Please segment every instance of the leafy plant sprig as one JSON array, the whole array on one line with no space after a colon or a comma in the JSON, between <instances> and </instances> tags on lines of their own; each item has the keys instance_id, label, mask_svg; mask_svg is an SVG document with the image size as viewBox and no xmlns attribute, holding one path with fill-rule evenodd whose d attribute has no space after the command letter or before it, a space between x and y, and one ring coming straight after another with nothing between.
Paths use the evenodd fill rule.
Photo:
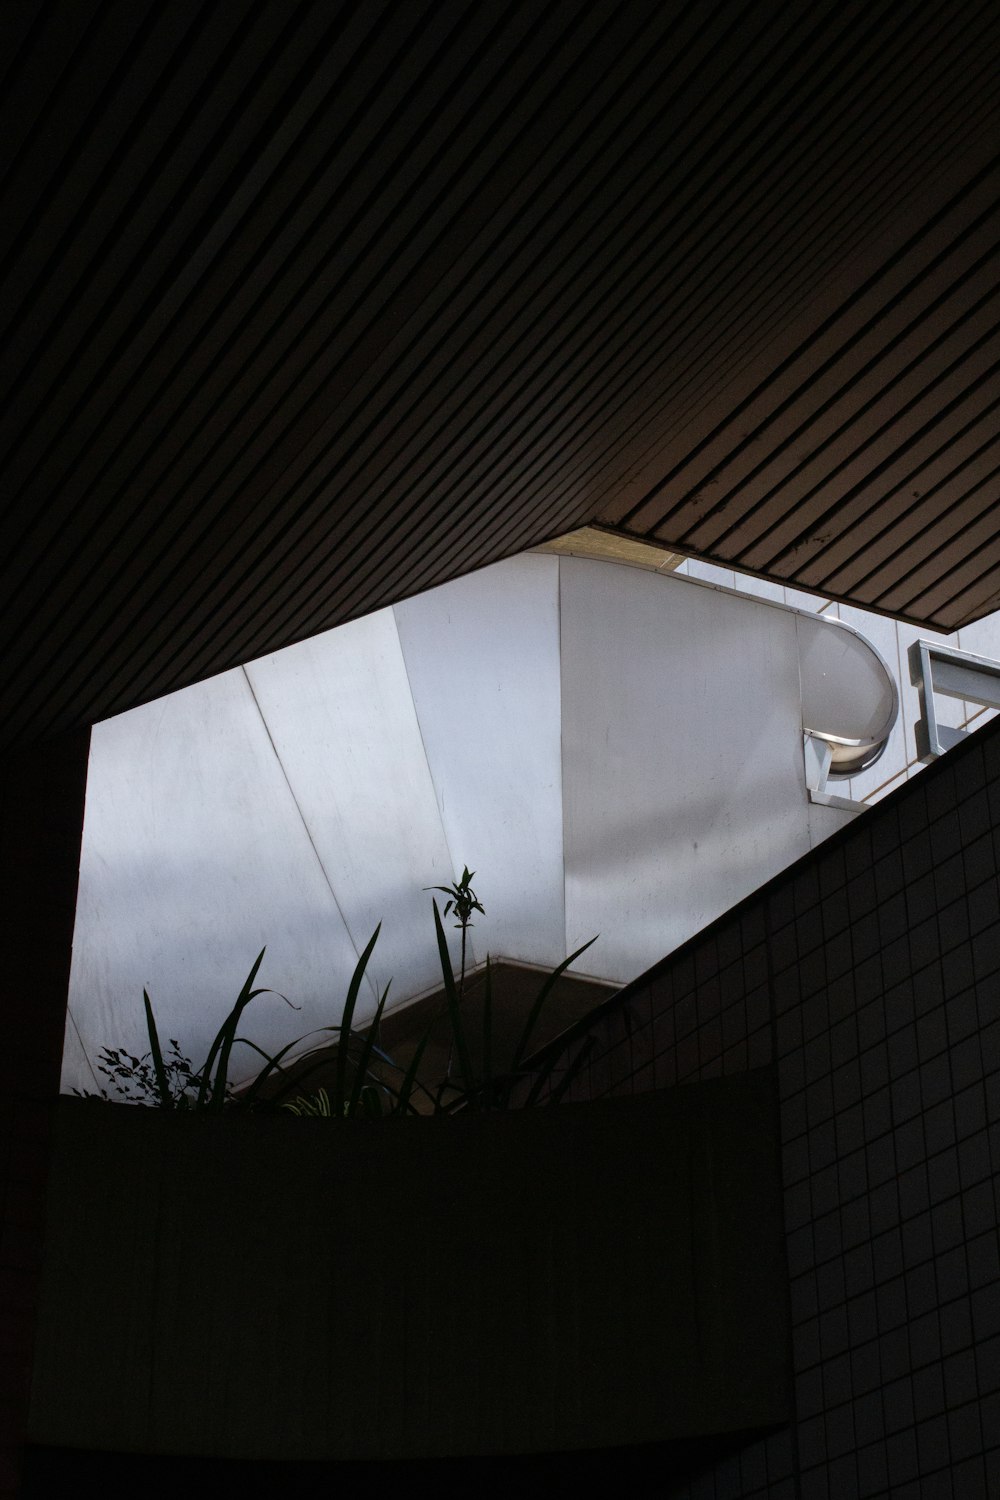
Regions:
<instances>
[{"instance_id":1,"label":"leafy plant sprig","mask_svg":"<svg viewBox=\"0 0 1000 1500\"><path fill-rule=\"evenodd\" d=\"M199 1070L194 1069L189 1058L181 1054L178 1041L170 1038L168 1051L164 1055L148 991L143 990L143 1002L150 1050L140 1058L119 1049L103 1049L99 1056L98 1071L108 1077L113 1087L125 1102L154 1105L168 1111L188 1109L217 1112L235 1099L235 1092L228 1076L233 1046L238 1043L254 1046L235 1034L243 1013L252 1000L262 994L275 994L293 1009L300 1009L279 992L265 987L253 988L254 982L266 952L263 947L252 966L234 1005L214 1038L204 1063ZM96 1096L77 1090L84 1097L110 1098L105 1088Z\"/></svg>"},{"instance_id":2,"label":"leafy plant sprig","mask_svg":"<svg viewBox=\"0 0 1000 1500\"><path fill-rule=\"evenodd\" d=\"M440 912L434 900L433 906L440 961L447 1005L462 1082L461 1087L451 1083L451 1069L436 1093L436 1108L441 1111L506 1109L511 1107L517 1087L529 1078L533 1080L527 1103L536 1102L560 1059L557 1052L551 1053L539 1069L528 1067L530 1044L547 1001L562 974L597 940L596 936L572 953L546 977L532 1006L515 1048L509 1068L496 1071L493 1066L492 1009L492 971L488 957L485 967L481 1047L482 1069L478 1078L473 1067L463 1015ZM568 1065L569 1081L576 1075L594 1040L585 1039ZM445 1095L450 1089L452 1097L445 1102Z\"/></svg>"},{"instance_id":3,"label":"leafy plant sprig","mask_svg":"<svg viewBox=\"0 0 1000 1500\"><path fill-rule=\"evenodd\" d=\"M149 1052L138 1057L122 1049L103 1048L98 1054L97 1071L108 1079L113 1089L125 1102L159 1106L162 1098L161 1086L155 1074L152 1057ZM181 1054L178 1040L170 1038L169 1049L162 1059L166 1082L176 1107L181 1098L197 1090L200 1080L192 1067L191 1060ZM102 1087L98 1095L75 1089L74 1093L81 1097L110 1098L107 1089Z\"/></svg>"},{"instance_id":4,"label":"leafy plant sprig","mask_svg":"<svg viewBox=\"0 0 1000 1500\"><path fill-rule=\"evenodd\" d=\"M456 930L461 930L461 958L460 973L456 1003L460 1004L464 996L467 962L467 930L473 925L471 918L474 910L485 916L485 911L470 884L475 874L465 865L462 877L451 886L435 886L423 888L428 891L436 891L448 897L443 914L445 919L453 911L459 920L455 924ZM447 1079L451 1077L456 1048L459 1043L459 1033L456 1029L448 1060ZM434 901L435 918L440 950L442 938L437 905ZM447 950L442 950L442 965L444 973L444 956ZM448 973L451 974L450 958L448 964ZM453 1004L449 992L449 1008ZM447 993L448 980L446 976L445 983Z\"/></svg>"},{"instance_id":5,"label":"leafy plant sprig","mask_svg":"<svg viewBox=\"0 0 1000 1500\"><path fill-rule=\"evenodd\" d=\"M443 909L443 917L447 918L452 909L459 919L455 927L465 929L472 925L471 917L474 910L485 916L485 910L471 886L471 881L475 875L465 865L461 879L450 886L433 886L423 888L428 891L437 891L449 898Z\"/></svg>"}]
</instances>

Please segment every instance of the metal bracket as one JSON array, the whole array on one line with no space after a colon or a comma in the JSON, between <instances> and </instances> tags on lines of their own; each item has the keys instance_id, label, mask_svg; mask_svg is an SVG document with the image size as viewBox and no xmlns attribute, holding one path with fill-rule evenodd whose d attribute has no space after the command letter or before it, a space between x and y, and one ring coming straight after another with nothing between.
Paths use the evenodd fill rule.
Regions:
<instances>
[{"instance_id":1,"label":"metal bracket","mask_svg":"<svg viewBox=\"0 0 1000 1500\"><path fill-rule=\"evenodd\" d=\"M826 787L833 756L833 748L830 738L807 729L803 733L805 780L810 803L856 813L867 810L867 804L827 792Z\"/></svg>"},{"instance_id":2,"label":"metal bracket","mask_svg":"<svg viewBox=\"0 0 1000 1500\"><path fill-rule=\"evenodd\" d=\"M965 739L970 731L938 723L934 694L965 700L992 708L1000 708L1000 662L923 640L917 640L910 646L908 654L911 680L918 690L922 714L915 726L918 757L925 763L934 760Z\"/></svg>"}]
</instances>

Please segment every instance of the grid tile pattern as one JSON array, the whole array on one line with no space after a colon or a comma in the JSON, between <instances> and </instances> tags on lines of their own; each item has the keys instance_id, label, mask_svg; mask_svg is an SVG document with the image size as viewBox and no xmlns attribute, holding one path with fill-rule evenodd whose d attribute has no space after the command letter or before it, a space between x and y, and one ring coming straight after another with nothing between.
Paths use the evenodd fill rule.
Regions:
<instances>
[{"instance_id":1,"label":"grid tile pattern","mask_svg":"<svg viewBox=\"0 0 1000 1500\"><path fill-rule=\"evenodd\" d=\"M596 1045L567 1097L583 1098L667 1087L778 1061L797 1423L679 1483L671 1495L715 1499L793 1494L803 1500L883 1496L985 1500L1000 1493L1000 1242L997 1231L1000 1148L1000 735L992 724L729 913L623 993L598 1028Z\"/></svg>"}]
</instances>

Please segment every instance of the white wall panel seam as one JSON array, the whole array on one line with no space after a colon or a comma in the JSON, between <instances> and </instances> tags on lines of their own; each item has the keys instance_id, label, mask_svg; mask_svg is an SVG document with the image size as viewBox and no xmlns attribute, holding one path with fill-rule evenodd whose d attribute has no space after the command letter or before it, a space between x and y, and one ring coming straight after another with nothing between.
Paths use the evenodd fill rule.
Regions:
<instances>
[{"instance_id":1,"label":"white wall panel seam","mask_svg":"<svg viewBox=\"0 0 1000 1500\"><path fill-rule=\"evenodd\" d=\"M284 762L278 750L265 715L258 699L248 668L245 664L241 669L245 678L273 754L289 792L315 858L335 905L338 914L357 957L361 957L358 945L347 921L328 871L323 861ZM367 971L364 978L370 990L377 996L377 989Z\"/></svg>"},{"instance_id":2,"label":"white wall panel seam","mask_svg":"<svg viewBox=\"0 0 1000 1500\"><path fill-rule=\"evenodd\" d=\"M71 1006L67 1005L67 1024L72 1026L79 1047L93 1080L96 1090L100 1092L101 1086L89 1052L85 1045Z\"/></svg>"},{"instance_id":3,"label":"white wall panel seam","mask_svg":"<svg viewBox=\"0 0 1000 1500\"><path fill-rule=\"evenodd\" d=\"M353 935L352 952L362 950L377 923L383 924L371 965L372 978L378 985L406 974L423 989L440 971L424 887L452 878L435 790L425 755L395 616L388 608L251 665L261 703L338 896L340 906Z\"/></svg>"},{"instance_id":4,"label":"white wall panel seam","mask_svg":"<svg viewBox=\"0 0 1000 1500\"><path fill-rule=\"evenodd\" d=\"M149 1047L140 996L148 987L162 1035L179 1037L185 1055L203 1056L254 953L267 946L267 979L305 1012L293 1023L278 1003L255 1006L248 1035L272 1048L329 1020L326 974L351 967L354 949L331 895L327 882L304 841L305 832L244 673L234 671L95 727L88 786L70 991L74 1028L68 1028L64 1083L90 1088L92 1072L85 1060L111 1044L142 1055ZM273 981L275 963L292 978L295 983Z\"/></svg>"}]
</instances>

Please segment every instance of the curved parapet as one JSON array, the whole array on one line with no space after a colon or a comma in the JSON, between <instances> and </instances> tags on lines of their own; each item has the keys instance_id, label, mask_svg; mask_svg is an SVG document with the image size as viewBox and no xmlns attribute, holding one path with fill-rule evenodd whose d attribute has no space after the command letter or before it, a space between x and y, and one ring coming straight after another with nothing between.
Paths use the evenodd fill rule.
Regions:
<instances>
[{"instance_id":1,"label":"curved parapet","mask_svg":"<svg viewBox=\"0 0 1000 1500\"><path fill-rule=\"evenodd\" d=\"M830 748L828 775L841 778L854 776L874 764L884 750L899 712L899 694L895 679L876 648L849 624L797 610L803 726L804 732Z\"/></svg>"}]
</instances>

